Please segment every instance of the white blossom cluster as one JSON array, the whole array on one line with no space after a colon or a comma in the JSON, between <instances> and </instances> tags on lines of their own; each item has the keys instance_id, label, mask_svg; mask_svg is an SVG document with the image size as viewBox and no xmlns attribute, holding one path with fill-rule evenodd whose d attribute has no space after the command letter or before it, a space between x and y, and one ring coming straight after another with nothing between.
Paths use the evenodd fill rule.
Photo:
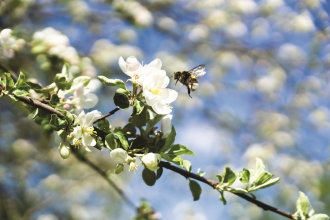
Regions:
<instances>
[{"instance_id":1,"label":"white blossom cluster","mask_svg":"<svg viewBox=\"0 0 330 220\"><path fill-rule=\"evenodd\" d=\"M70 46L69 38L53 28L49 27L41 31L34 32L33 39L32 45L33 43L32 51L37 54L39 54L38 60L44 60L42 53L46 53L50 56L55 56L70 64L70 69L73 74L82 73L82 75L86 75L92 77L96 75L96 70L92 63L91 59L86 57L82 58L79 57L78 53L74 47Z\"/></svg>"},{"instance_id":2,"label":"white blossom cluster","mask_svg":"<svg viewBox=\"0 0 330 220\"><path fill-rule=\"evenodd\" d=\"M17 39L13 36L10 34L12 34L12 30L10 29L3 29L0 33L0 58L12 58L15 54L15 50L20 50L25 43L26 42L22 39Z\"/></svg>"}]
</instances>

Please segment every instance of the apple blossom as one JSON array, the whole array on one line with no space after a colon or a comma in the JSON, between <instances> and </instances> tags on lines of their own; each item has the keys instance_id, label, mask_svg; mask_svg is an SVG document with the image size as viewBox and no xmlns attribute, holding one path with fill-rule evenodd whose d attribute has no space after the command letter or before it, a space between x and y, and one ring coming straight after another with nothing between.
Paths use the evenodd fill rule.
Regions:
<instances>
[{"instance_id":1,"label":"apple blossom","mask_svg":"<svg viewBox=\"0 0 330 220\"><path fill-rule=\"evenodd\" d=\"M161 159L161 155L156 153L157 154L153 153L149 153L147 154L143 155L141 159L143 163L146 167L147 168L152 171L154 171L158 169L159 168L158 165Z\"/></svg>"},{"instance_id":2,"label":"apple blossom","mask_svg":"<svg viewBox=\"0 0 330 220\"><path fill-rule=\"evenodd\" d=\"M86 151L91 151L88 147L97 145L96 144L96 140L91 135L95 133L93 126L93 122L100 118L102 116L100 112L96 110L93 111L86 114L84 113L86 112L81 112L78 117L78 121L79 125L75 127L73 133L72 131L71 135L73 138L73 144L77 146L81 145L85 147Z\"/></svg>"},{"instance_id":3,"label":"apple blossom","mask_svg":"<svg viewBox=\"0 0 330 220\"><path fill-rule=\"evenodd\" d=\"M74 95L70 101L69 100L69 104L73 105L73 107L78 115L83 109L88 109L93 107L97 104L98 100L98 96L92 93L88 93L88 90L85 90L83 84L81 83L79 83L76 87L74 94Z\"/></svg>"},{"instance_id":4,"label":"apple blossom","mask_svg":"<svg viewBox=\"0 0 330 220\"><path fill-rule=\"evenodd\" d=\"M158 72L155 72L146 79L143 83L143 94L145 98L147 104L152 107L154 111L158 114L169 114L172 110L168 103L172 102L177 98L178 94L175 90L170 89L166 88L168 86L169 82L169 77L164 74L160 71L156 71Z\"/></svg>"},{"instance_id":5,"label":"apple blossom","mask_svg":"<svg viewBox=\"0 0 330 220\"><path fill-rule=\"evenodd\" d=\"M119 65L122 71L129 76L130 76L132 81L137 83L142 86L144 80L151 74L152 74L156 71L160 71L164 73L166 76L166 72L163 70L161 70L162 62L158 58L154 60L150 63L144 66L141 64L139 62L134 56L130 56L126 61L121 57L119 59Z\"/></svg>"}]
</instances>

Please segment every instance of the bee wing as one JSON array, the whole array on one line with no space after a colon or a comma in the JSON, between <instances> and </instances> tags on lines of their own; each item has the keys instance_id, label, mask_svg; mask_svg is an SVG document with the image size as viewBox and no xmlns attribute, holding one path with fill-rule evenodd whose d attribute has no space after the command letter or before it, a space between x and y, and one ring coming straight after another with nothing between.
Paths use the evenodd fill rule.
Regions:
<instances>
[{"instance_id":1,"label":"bee wing","mask_svg":"<svg viewBox=\"0 0 330 220\"><path fill-rule=\"evenodd\" d=\"M205 65L200 65L190 70L189 73L192 74L197 78L201 77L201 76L205 75L206 71L205 73Z\"/></svg>"}]
</instances>

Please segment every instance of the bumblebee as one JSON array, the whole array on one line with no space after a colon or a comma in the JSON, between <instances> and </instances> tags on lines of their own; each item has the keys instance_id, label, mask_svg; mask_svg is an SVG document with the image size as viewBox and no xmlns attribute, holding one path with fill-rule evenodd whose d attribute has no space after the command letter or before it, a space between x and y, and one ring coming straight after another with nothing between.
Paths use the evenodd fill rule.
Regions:
<instances>
[{"instance_id":1,"label":"bumblebee","mask_svg":"<svg viewBox=\"0 0 330 220\"><path fill-rule=\"evenodd\" d=\"M188 71L179 71L174 73L174 80L176 80L175 86L179 80L183 85L185 85L187 87L188 91L188 95L192 98L190 94L190 91L195 91L198 87L199 86L197 78L201 77L202 76L207 72L203 71L205 70L205 65L200 65Z\"/></svg>"}]
</instances>

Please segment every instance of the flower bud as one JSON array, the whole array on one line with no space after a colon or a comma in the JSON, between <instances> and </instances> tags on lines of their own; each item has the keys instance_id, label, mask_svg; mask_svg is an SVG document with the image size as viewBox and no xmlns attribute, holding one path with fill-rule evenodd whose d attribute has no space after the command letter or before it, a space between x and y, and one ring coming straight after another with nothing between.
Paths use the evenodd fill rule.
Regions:
<instances>
[{"instance_id":1,"label":"flower bud","mask_svg":"<svg viewBox=\"0 0 330 220\"><path fill-rule=\"evenodd\" d=\"M119 174L123 171L124 167L125 166L121 163L117 164L117 165L114 172L116 173L114 174Z\"/></svg>"},{"instance_id":2,"label":"flower bud","mask_svg":"<svg viewBox=\"0 0 330 220\"><path fill-rule=\"evenodd\" d=\"M68 142L64 141L66 142L62 142L59 148L59 152L61 157L64 159L65 159L69 158L71 150L68 144Z\"/></svg>"},{"instance_id":3,"label":"flower bud","mask_svg":"<svg viewBox=\"0 0 330 220\"><path fill-rule=\"evenodd\" d=\"M149 154L144 155L141 159L143 163L149 170L154 171L158 169L159 167L158 168L158 163L159 163L161 159L161 155L159 154L151 153L147 153Z\"/></svg>"}]
</instances>

